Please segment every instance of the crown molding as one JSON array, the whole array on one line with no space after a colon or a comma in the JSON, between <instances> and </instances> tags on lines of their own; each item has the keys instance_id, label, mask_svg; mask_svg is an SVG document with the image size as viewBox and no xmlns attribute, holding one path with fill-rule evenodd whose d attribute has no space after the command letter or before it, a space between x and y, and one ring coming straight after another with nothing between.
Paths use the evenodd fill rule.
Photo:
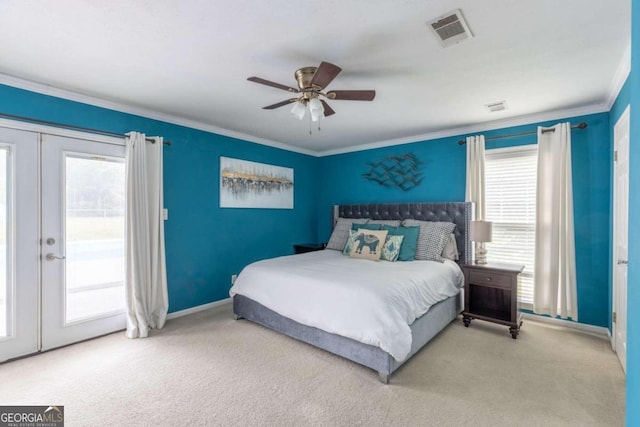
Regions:
<instances>
[{"instance_id":1,"label":"crown molding","mask_svg":"<svg viewBox=\"0 0 640 427\"><path fill-rule=\"evenodd\" d=\"M629 41L626 47L615 74L609 87L606 104L610 110L615 102L631 71L631 41Z\"/></svg>"},{"instance_id":2,"label":"crown molding","mask_svg":"<svg viewBox=\"0 0 640 427\"><path fill-rule=\"evenodd\" d=\"M115 102L45 84L23 79L0 73L0 83L5 85L81 103L135 115L195 129L276 148L313 156L317 156L317 152L293 146L279 142L243 133L180 117L143 108Z\"/></svg>"},{"instance_id":3,"label":"crown molding","mask_svg":"<svg viewBox=\"0 0 640 427\"><path fill-rule=\"evenodd\" d=\"M594 104L576 108L557 110L482 123L411 136L322 151L310 150L255 136L234 131L168 114L106 100L40 83L22 79L0 73L0 83L38 93L126 113L213 133L233 138L315 157L321 157L386 147L397 145L415 143L437 139L530 124L552 120L606 112L610 111L611 107L610 99L615 100L630 71L630 44L626 50L617 73L612 83L606 103Z\"/></svg>"},{"instance_id":4,"label":"crown molding","mask_svg":"<svg viewBox=\"0 0 640 427\"><path fill-rule=\"evenodd\" d=\"M318 152L317 156L321 157L352 152L361 151L392 146L397 145L415 143L437 139L487 131L530 124L559 119L607 112L611 109L605 104L594 104L586 106L568 109L558 110L515 117L507 119L476 124L413 136L377 142L342 148Z\"/></svg>"}]
</instances>

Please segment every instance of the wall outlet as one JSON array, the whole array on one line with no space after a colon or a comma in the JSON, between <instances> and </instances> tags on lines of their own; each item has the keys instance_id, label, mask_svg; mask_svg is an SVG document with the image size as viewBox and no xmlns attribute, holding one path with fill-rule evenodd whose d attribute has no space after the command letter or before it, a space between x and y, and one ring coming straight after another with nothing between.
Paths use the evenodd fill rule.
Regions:
<instances>
[{"instance_id":1,"label":"wall outlet","mask_svg":"<svg viewBox=\"0 0 640 427\"><path fill-rule=\"evenodd\" d=\"M237 278L237 275L235 274L234 273L231 277L231 284L233 285L235 282Z\"/></svg>"}]
</instances>

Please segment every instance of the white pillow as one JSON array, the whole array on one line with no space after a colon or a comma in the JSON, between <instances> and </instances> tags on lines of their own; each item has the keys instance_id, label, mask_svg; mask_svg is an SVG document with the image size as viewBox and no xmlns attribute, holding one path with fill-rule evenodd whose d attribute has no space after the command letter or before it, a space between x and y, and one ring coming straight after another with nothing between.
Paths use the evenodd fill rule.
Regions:
<instances>
[{"instance_id":1,"label":"white pillow","mask_svg":"<svg viewBox=\"0 0 640 427\"><path fill-rule=\"evenodd\" d=\"M448 238L447 242L442 252L441 256L444 258L456 261L459 260L459 255L455 236L452 232Z\"/></svg>"}]
</instances>

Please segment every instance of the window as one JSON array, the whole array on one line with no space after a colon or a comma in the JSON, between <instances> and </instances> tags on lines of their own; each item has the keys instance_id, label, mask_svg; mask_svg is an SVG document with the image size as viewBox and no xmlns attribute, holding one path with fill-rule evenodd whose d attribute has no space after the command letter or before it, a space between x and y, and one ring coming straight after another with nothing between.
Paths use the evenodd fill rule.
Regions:
<instances>
[{"instance_id":1,"label":"window","mask_svg":"<svg viewBox=\"0 0 640 427\"><path fill-rule=\"evenodd\" d=\"M525 269L520 276L518 295L520 302L524 304L533 304L533 296L535 243L536 174L537 166L537 144L517 147L485 150L485 175L486 219L493 222L493 231L492 242L487 244L488 253L487 258L488 262L500 262L524 265Z\"/></svg>"}]
</instances>

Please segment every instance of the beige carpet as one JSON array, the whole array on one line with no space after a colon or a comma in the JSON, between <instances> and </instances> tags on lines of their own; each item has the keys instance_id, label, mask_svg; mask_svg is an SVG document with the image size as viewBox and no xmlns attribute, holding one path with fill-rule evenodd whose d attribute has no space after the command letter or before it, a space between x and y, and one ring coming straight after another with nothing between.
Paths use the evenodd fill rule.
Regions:
<instances>
[{"instance_id":1,"label":"beige carpet","mask_svg":"<svg viewBox=\"0 0 640 427\"><path fill-rule=\"evenodd\" d=\"M235 321L228 306L169 321L163 332L142 340L129 340L119 333L32 357L0 365L0 404L65 405L66 426L192 426L196 425L249 426L279 425L446 426L518 426L533 425L556 426L622 426L624 422L624 375L606 339L525 320L519 340L512 340L506 327L475 321L468 329L457 319L392 377L390 385L382 385L373 371L243 320Z\"/></svg>"}]
</instances>

